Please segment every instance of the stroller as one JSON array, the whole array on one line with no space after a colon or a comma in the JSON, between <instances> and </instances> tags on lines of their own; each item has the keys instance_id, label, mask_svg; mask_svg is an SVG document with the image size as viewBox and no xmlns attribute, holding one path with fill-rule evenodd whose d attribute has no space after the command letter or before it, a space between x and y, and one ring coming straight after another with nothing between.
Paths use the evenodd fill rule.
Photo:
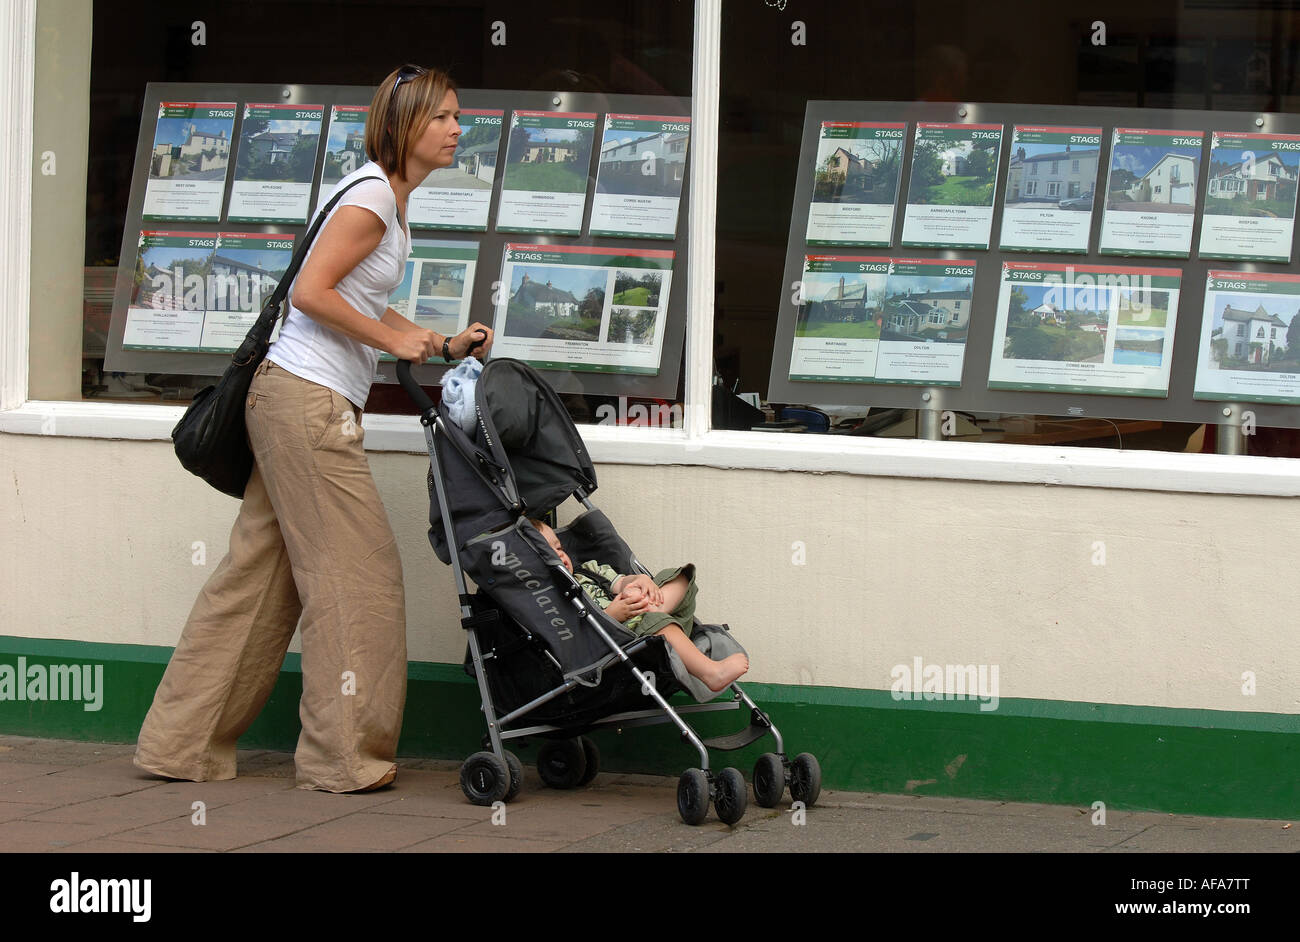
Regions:
<instances>
[{"instance_id":1,"label":"stroller","mask_svg":"<svg viewBox=\"0 0 1300 942\"><path fill-rule=\"evenodd\" d=\"M430 541L437 557L453 567L467 640L466 669L477 681L487 728L481 750L464 761L459 775L467 800L480 806L512 801L522 787L522 765L503 743L528 737L545 740L538 750L537 771L547 786L570 789L588 784L599 771L599 753L586 731L672 722L699 755L699 764L680 775L677 791L678 812L687 825L703 823L711 800L719 819L730 825L740 820L749 802L744 777L734 768L712 771L707 750L739 750L770 733L776 749L759 757L752 776L756 802L763 807L775 807L788 785L792 799L810 808L820 793L821 773L817 759L807 752L787 760L782 737L770 718L733 682L724 701L686 674L676 653L657 634L638 638L594 604L527 518L544 516L572 495L586 511L556 534L572 560L606 560L621 573L647 573L605 515L587 499L597 486L595 472L580 435L554 390L527 363L495 358L485 365L474 389L476 421L472 436L461 429L443 405L436 406L411 376L410 362L398 362L397 377L421 412L429 455ZM749 725L737 733L702 740L682 717L693 713L741 709L749 709ZM696 646L713 655L741 649L724 626L702 625L695 619L689 633ZM695 682L698 703L672 706L667 698ZM479 587L476 593L467 592L466 575Z\"/></svg>"}]
</instances>

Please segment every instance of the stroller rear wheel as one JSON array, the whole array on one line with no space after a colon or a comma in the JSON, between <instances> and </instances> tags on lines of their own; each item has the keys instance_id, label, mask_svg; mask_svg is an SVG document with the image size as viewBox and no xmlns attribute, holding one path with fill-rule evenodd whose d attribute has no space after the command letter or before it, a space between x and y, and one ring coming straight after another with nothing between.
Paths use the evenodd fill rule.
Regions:
<instances>
[{"instance_id":1,"label":"stroller rear wheel","mask_svg":"<svg viewBox=\"0 0 1300 942\"><path fill-rule=\"evenodd\" d=\"M460 781L463 792L472 804L487 806L505 799L511 788L511 772L506 762L491 752L481 751L469 757L462 765L460 771Z\"/></svg>"},{"instance_id":2,"label":"stroller rear wheel","mask_svg":"<svg viewBox=\"0 0 1300 942\"><path fill-rule=\"evenodd\" d=\"M550 740L543 744L538 752L537 765L539 775L547 786L559 789L572 789L590 780L584 778L587 772L586 752L582 743L577 739Z\"/></svg>"},{"instance_id":3,"label":"stroller rear wheel","mask_svg":"<svg viewBox=\"0 0 1300 942\"><path fill-rule=\"evenodd\" d=\"M587 736L581 736L577 738L582 746L586 760L586 771L577 783L579 787L589 784L598 774L600 767L600 756L598 748L594 742Z\"/></svg>"},{"instance_id":4,"label":"stroller rear wheel","mask_svg":"<svg viewBox=\"0 0 1300 942\"><path fill-rule=\"evenodd\" d=\"M521 791L523 783L523 770L521 761L513 752L505 751L505 757L509 772L510 785L502 800L508 803L514 800Z\"/></svg>"}]
</instances>

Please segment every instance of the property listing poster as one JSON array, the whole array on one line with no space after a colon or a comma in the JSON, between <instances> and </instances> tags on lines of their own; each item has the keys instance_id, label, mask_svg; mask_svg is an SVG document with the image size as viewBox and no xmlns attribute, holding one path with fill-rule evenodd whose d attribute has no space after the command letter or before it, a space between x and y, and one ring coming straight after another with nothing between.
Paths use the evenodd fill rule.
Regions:
<instances>
[{"instance_id":1,"label":"property listing poster","mask_svg":"<svg viewBox=\"0 0 1300 942\"><path fill-rule=\"evenodd\" d=\"M1289 263L1291 255L1297 197L1297 173L1300 168L1300 135L1277 135L1212 131L1209 172L1201 230L1200 255L1207 258Z\"/></svg>"},{"instance_id":2,"label":"property listing poster","mask_svg":"<svg viewBox=\"0 0 1300 942\"><path fill-rule=\"evenodd\" d=\"M227 219L236 222L303 224L307 221L311 189L324 114L324 106L269 103L250 103L245 105L236 159L234 179Z\"/></svg>"},{"instance_id":3,"label":"property listing poster","mask_svg":"<svg viewBox=\"0 0 1300 942\"><path fill-rule=\"evenodd\" d=\"M1300 405L1300 276L1286 274L1224 271L1211 271L1208 275L1194 389L1195 399Z\"/></svg>"},{"instance_id":4,"label":"property listing poster","mask_svg":"<svg viewBox=\"0 0 1300 942\"><path fill-rule=\"evenodd\" d=\"M450 337L460 333L469 323L470 300L479 251L478 243L414 238L402 282L390 297L389 306L421 327ZM393 355L381 353L380 360L394 361Z\"/></svg>"},{"instance_id":5,"label":"property listing poster","mask_svg":"<svg viewBox=\"0 0 1300 942\"><path fill-rule=\"evenodd\" d=\"M213 103L161 102L159 106L142 215L145 220L166 220L216 222L220 219L236 109L236 102Z\"/></svg>"},{"instance_id":6,"label":"property listing poster","mask_svg":"<svg viewBox=\"0 0 1300 942\"><path fill-rule=\"evenodd\" d=\"M675 239L690 135L690 119L686 116L653 116L609 113L605 118L589 233L594 236L633 237Z\"/></svg>"},{"instance_id":7,"label":"property listing poster","mask_svg":"<svg viewBox=\"0 0 1300 942\"><path fill-rule=\"evenodd\" d=\"M659 373L674 253L669 250L620 249L598 246L559 246L508 243L505 248L501 278L502 289L496 309L493 354L518 358L538 368L655 375Z\"/></svg>"},{"instance_id":8,"label":"property listing poster","mask_svg":"<svg viewBox=\"0 0 1300 942\"><path fill-rule=\"evenodd\" d=\"M1205 132L1116 128L1114 132L1099 253L1110 255L1189 257L1196 206L1196 189Z\"/></svg>"},{"instance_id":9,"label":"property listing poster","mask_svg":"<svg viewBox=\"0 0 1300 942\"><path fill-rule=\"evenodd\" d=\"M1003 267L989 373L989 388L1167 398L1181 271L1177 269L1006 262Z\"/></svg>"},{"instance_id":10,"label":"property listing poster","mask_svg":"<svg viewBox=\"0 0 1300 942\"><path fill-rule=\"evenodd\" d=\"M227 353L237 349L256 320L264 304L272 295L292 260L295 238L292 234L256 233L219 233L206 277L205 308L199 347L202 352Z\"/></svg>"},{"instance_id":11,"label":"property listing poster","mask_svg":"<svg viewBox=\"0 0 1300 942\"><path fill-rule=\"evenodd\" d=\"M368 113L368 106L335 105L330 107L330 118L322 162L321 179L314 214L332 198L339 182L345 177L365 164L368 160L365 149L365 125Z\"/></svg>"},{"instance_id":12,"label":"property listing poster","mask_svg":"<svg viewBox=\"0 0 1300 942\"><path fill-rule=\"evenodd\" d=\"M462 130L452 166L434 170L411 194L408 207L409 223L412 228L440 230L486 231L499 151L504 113L501 109L462 109L460 122Z\"/></svg>"},{"instance_id":13,"label":"property listing poster","mask_svg":"<svg viewBox=\"0 0 1300 942\"><path fill-rule=\"evenodd\" d=\"M902 240L902 246L989 249L989 244L1003 126L999 124L965 124L917 123Z\"/></svg>"},{"instance_id":14,"label":"property listing poster","mask_svg":"<svg viewBox=\"0 0 1300 942\"><path fill-rule=\"evenodd\" d=\"M820 129L806 237L808 245L886 247L892 244L895 210L901 171L906 123L839 122L824 121Z\"/></svg>"},{"instance_id":15,"label":"property listing poster","mask_svg":"<svg viewBox=\"0 0 1300 942\"><path fill-rule=\"evenodd\" d=\"M512 114L497 222L497 230L563 234L580 234L586 197L589 165L597 117L595 113L517 111Z\"/></svg>"},{"instance_id":16,"label":"property listing poster","mask_svg":"<svg viewBox=\"0 0 1300 942\"><path fill-rule=\"evenodd\" d=\"M933 259L892 259L884 298L880 308L880 330L874 381L882 383L952 386L960 386L966 344L970 323L976 262L972 260Z\"/></svg>"},{"instance_id":17,"label":"property listing poster","mask_svg":"<svg viewBox=\"0 0 1300 942\"><path fill-rule=\"evenodd\" d=\"M808 255L805 260L797 301L797 314L789 373L791 381L813 381L871 382L874 378L890 262L887 257Z\"/></svg>"},{"instance_id":18,"label":"property listing poster","mask_svg":"<svg viewBox=\"0 0 1300 942\"><path fill-rule=\"evenodd\" d=\"M1084 128L1016 125L1014 129L1004 199L1000 248L1005 251L1050 252L1087 254L1095 190L1099 175L1099 163L1102 129L1098 127Z\"/></svg>"},{"instance_id":19,"label":"property listing poster","mask_svg":"<svg viewBox=\"0 0 1300 942\"><path fill-rule=\"evenodd\" d=\"M207 302L207 278L216 246L216 237L213 233L145 230L139 236L133 289L129 300L122 346L124 350L144 350L184 352L198 352L201 348L202 331Z\"/></svg>"}]
</instances>

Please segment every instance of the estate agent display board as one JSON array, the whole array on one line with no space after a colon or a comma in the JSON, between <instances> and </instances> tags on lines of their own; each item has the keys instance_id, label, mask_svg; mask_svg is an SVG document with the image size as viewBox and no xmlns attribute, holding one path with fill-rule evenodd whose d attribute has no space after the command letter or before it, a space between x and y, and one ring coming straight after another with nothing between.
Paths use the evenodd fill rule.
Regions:
<instances>
[{"instance_id":1,"label":"estate agent display board","mask_svg":"<svg viewBox=\"0 0 1300 942\"><path fill-rule=\"evenodd\" d=\"M1300 427L1300 263L1293 242L1300 163L1300 116L1268 113L982 104L810 101L806 111L769 386L769 401L791 403L1223 423L1225 403L1253 412L1258 426Z\"/></svg>"},{"instance_id":2,"label":"estate agent display board","mask_svg":"<svg viewBox=\"0 0 1300 942\"><path fill-rule=\"evenodd\" d=\"M462 135L453 166L434 171L411 195L408 212L413 245L403 280L389 305L419 325L450 335L479 320L498 332L494 353L531 362L562 393L673 398L677 391L685 332L690 101L669 97L464 89L460 93ZM269 297L316 213L331 197L341 179L365 164L364 127L373 88L349 86L192 84L149 84L146 89L105 357L108 371L218 376ZM421 384L436 385L447 367L438 359L414 370ZM395 383L395 362L384 353L375 381Z\"/></svg>"}]
</instances>

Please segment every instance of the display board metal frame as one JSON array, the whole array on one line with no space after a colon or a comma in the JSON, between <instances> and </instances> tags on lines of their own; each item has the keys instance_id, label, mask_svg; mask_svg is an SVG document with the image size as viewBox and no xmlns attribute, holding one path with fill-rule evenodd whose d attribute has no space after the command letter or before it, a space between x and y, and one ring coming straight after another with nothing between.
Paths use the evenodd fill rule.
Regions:
<instances>
[{"instance_id":1,"label":"display board metal frame","mask_svg":"<svg viewBox=\"0 0 1300 942\"><path fill-rule=\"evenodd\" d=\"M1196 400L1193 393L1208 270L1225 269L1300 275L1300 246L1293 248L1291 264L1201 259L1198 250L1209 167L1208 132L1300 133L1300 114L1006 104L827 101L814 100L807 103L789 234L768 395L772 402L919 409L933 416L939 411L1096 417L1238 425L1248 410L1258 427L1300 427L1300 407L1279 404ZM1093 206L1087 254L1032 253L1000 250L1004 197L1014 125L1093 126L1102 128L1098 192L1104 195L1115 127L1202 130L1208 133L1198 174L1197 206L1190 259L1102 255L1097 252L1105 204ZM1180 267L1182 277L1167 398L987 388L1002 268L1007 261L1113 266ZM790 380L789 369L798 311L793 298L793 284L801 280L805 254L853 254L917 258L977 260L972 299L971 328L967 340L960 387ZM989 250L901 247L901 239L917 121L1004 125ZM807 246L806 237L820 129L823 121L907 122L903 171L896 202L892 246L866 248Z\"/></svg>"},{"instance_id":2,"label":"display board metal frame","mask_svg":"<svg viewBox=\"0 0 1300 942\"><path fill-rule=\"evenodd\" d=\"M478 260L469 318L491 325L495 314L493 283L498 279L505 245L511 243L673 250L674 256L659 372L655 375L554 370L541 371L560 393L673 399L677 396L686 328L690 146L687 152L675 239L589 237L603 115L611 112L654 115L691 115L691 99L658 96L482 89L460 89L461 108L500 109L504 112L502 142L504 148L513 110L596 112L598 120L589 169L582 233L578 236L496 231L495 224L504 172L494 174L487 232L412 229L412 239L460 240L479 244ZM106 371L219 376L231 362L229 354L126 350L122 348L140 230L153 227L217 232L234 230L294 235L300 241L309 226L263 225L225 220L235 173L227 173L220 223L145 222L143 210L159 104L166 101L271 102L326 106L322 135L326 133L331 105L370 105L374 88L360 86L205 83L149 83L146 87L113 301L113 312L105 354ZM427 363L412 371L421 385L439 385L447 366ZM395 362L380 361L376 382L396 383ZM308 205L315 208L321 183L318 152ZM232 139L238 141L243 119L239 106Z\"/></svg>"}]
</instances>

